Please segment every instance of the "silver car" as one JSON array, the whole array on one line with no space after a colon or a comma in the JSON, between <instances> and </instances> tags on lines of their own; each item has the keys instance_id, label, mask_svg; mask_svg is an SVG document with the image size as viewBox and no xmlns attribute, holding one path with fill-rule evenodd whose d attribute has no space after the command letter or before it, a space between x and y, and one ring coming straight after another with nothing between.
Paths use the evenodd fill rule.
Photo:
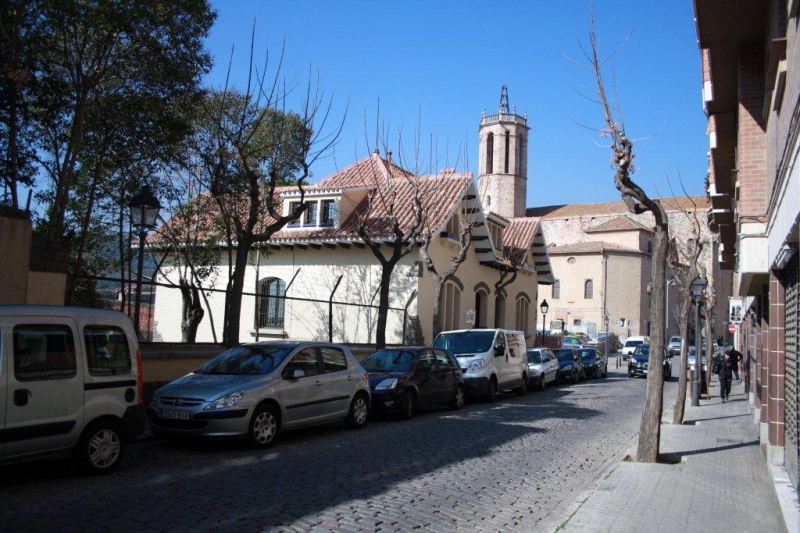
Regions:
<instances>
[{"instance_id":1,"label":"silver car","mask_svg":"<svg viewBox=\"0 0 800 533\"><path fill-rule=\"evenodd\" d=\"M368 376L347 347L331 343L275 341L246 344L232 348L210 360L194 372L169 383L157 391L148 408L148 416L153 433L158 436L177 437L244 438L252 447L265 448L271 445L279 431L336 421L345 421L348 427L359 428L366 424L371 399Z\"/></svg>"},{"instance_id":2,"label":"silver car","mask_svg":"<svg viewBox=\"0 0 800 533\"><path fill-rule=\"evenodd\" d=\"M527 350L529 375L529 382L531 386L543 391L548 383L560 384L559 371L560 366L557 358L553 352L548 348L537 348Z\"/></svg>"}]
</instances>

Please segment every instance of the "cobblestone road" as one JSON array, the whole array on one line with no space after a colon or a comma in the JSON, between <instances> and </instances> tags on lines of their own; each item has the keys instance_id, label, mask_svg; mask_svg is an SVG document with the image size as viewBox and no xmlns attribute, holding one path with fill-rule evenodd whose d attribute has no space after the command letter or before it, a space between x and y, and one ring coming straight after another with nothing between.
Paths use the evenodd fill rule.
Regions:
<instances>
[{"instance_id":1,"label":"cobblestone road","mask_svg":"<svg viewBox=\"0 0 800 533\"><path fill-rule=\"evenodd\" d=\"M534 392L522 397L507 395L494 404L470 403L462 411L428 410L407 423L386 418L371 421L365 430L349 431L339 424L282 434L274 448L262 453L231 443L174 443L148 438L129 445L122 467L109 477L87 478L66 461L51 461L0 468L0 530L11 531L105 532L110 531L413 531L534 531L544 518L552 521L608 463L625 451L638 431L646 382L611 369L608 378ZM675 378L667 384L665 398L674 397Z\"/></svg>"}]
</instances>

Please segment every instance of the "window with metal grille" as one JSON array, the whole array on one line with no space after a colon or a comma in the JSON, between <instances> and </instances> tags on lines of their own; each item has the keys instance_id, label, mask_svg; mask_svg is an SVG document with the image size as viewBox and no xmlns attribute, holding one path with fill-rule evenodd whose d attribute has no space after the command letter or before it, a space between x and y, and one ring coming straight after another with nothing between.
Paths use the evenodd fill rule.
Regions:
<instances>
[{"instance_id":1,"label":"window with metal grille","mask_svg":"<svg viewBox=\"0 0 800 533\"><path fill-rule=\"evenodd\" d=\"M262 280L259 282L257 326L258 328L281 327L284 325L285 294L285 282L278 278L271 277Z\"/></svg>"},{"instance_id":2,"label":"window with metal grille","mask_svg":"<svg viewBox=\"0 0 800 533\"><path fill-rule=\"evenodd\" d=\"M318 202L310 202L307 210L305 214L304 226L317 226L317 216Z\"/></svg>"},{"instance_id":3,"label":"window with metal grille","mask_svg":"<svg viewBox=\"0 0 800 533\"><path fill-rule=\"evenodd\" d=\"M334 206L335 208L335 201L331 199L327 200L323 200L321 203L321 207L320 226L327 227L334 225L335 217Z\"/></svg>"}]
</instances>

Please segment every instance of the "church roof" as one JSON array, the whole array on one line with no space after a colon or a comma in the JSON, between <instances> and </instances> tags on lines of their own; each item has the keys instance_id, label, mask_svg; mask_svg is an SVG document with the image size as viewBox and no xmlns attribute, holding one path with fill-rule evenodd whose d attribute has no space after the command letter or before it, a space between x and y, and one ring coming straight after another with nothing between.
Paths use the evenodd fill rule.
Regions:
<instances>
[{"instance_id":1,"label":"church roof","mask_svg":"<svg viewBox=\"0 0 800 533\"><path fill-rule=\"evenodd\" d=\"M625 231L638 230L653 233L652 229L626 216L615 218L600 224L591 228L586 229L584 233L593 233L606 232Z\"/></svg>"},{"instance_id":2,"label":"church roof","mask_svg":"<svg viewBox=\"0 0 800 533\"><path fill-rule=\"evenodd\" d=\"M615 252L640 254L645 255L645 252L638 249L617 244L601 241L586 241L578 243L548 247L547 251L549 255L577 254L586 253L591 253L593 254L605 252Z\"/></svg>"},{"instance_id":3,"label":"church roof","mask_svg":"<svg viewBox=\"0 0 800 533\"><path fill-rule=\"evenodd\" d=\"M545 219L571 218L589 215L629 214L630 212L622 200L614 202L568 204L527 208L526 216L541 217ZM706 196L679 196L659 199L667 211L698 209L706 209L710 207L710 202Z\"/></svg>"}]
</instances>

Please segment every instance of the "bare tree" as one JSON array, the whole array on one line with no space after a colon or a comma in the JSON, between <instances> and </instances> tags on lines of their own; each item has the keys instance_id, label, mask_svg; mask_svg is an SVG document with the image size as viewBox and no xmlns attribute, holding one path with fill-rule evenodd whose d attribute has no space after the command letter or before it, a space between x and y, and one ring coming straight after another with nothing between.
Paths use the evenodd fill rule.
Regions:
<instances>
[{"instance_id":1,"label":"bare tree","mask_svg":"<svg viewBox=\"0 0 800 533\"><path fill-rule=\"evenodd\" d=\"M592 72L596 83L596 102L602 107L606 128L600 131L611 140L612 157L611 162L615 169L614 184L630 212L636 214L650 211L654 218L654 243L652 267L653 290L650 305L650 314L654 323L664 324L665 284L665 268L669 239L668 217L659 200L652 199L630 177L635 172L633 142L626 134L620 105L617 99L612 105L608 95L603 76L604 66L613 54L601 60L595 31L593 14L591 15L589 35L590 51L580 46L589 65L582 65ZM663 362L665 342L663 328L654 328L651 338L650 358L644 407L640 426L637 456L639 462L657 462L660 439L660 426L663 407Z\"/></svg>"}]
</instances>

